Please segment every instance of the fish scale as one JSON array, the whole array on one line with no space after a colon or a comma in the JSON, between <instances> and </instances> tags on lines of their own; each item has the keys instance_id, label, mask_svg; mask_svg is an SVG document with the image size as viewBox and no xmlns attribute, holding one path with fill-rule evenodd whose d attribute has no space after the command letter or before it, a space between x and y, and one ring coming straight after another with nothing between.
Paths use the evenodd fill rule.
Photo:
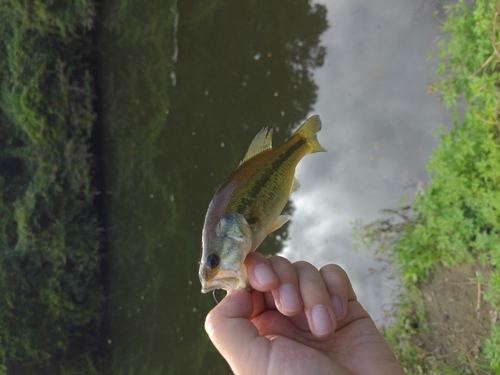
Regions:
<instances>
[{"instance_id":1,"label":"fish scale","mask_svg":"<svg viewBox=\"0 0 500 375\"><path fill-rule=\"evenodd\" d=\"M290 168L287 164L296 164L304 156L300 154L297 158L296 163L291 159L294 153L307 144L303 139L298 139L292 147L288 147L281 153L277 154L274 158L265 152L261 153L259 159L267 159L266 163L270 165L264 171L255 173L255 181L250 181L251 185L249 189L249 197L243 197L240 202L235 202L236 207L228 206L226 213L230 213L232 210L243 213L250 208L250 203L254 201L262 190L266 188L270 189L274 188L278 190L280 184L277 184L277 182L284 179L287 174L287 167ZM266 165L260 160L253 160L255 165ZM276 180L276 183L270 183L271 178L272 179ZM269 194L270 199L274 198L274 194ZM272 153L280 148L267 152ZM266 205L273 202L265 201Z\"/></svg>"}]
</instances>

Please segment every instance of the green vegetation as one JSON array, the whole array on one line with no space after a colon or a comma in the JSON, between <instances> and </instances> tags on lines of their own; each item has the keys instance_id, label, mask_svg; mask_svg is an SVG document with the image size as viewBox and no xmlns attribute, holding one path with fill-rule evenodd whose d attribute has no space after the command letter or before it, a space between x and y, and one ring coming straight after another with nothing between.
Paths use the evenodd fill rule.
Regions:
<instances>
[{"instance_id":1,"label":"green vegetation","mask_svg":"<svg viewBox=\"0 0 500 375\"><path fill-rule=\"evenodd\" d=\"M402 207L388 220L382 220L357 228L357 236L367 243L389 253L396 268L401 272L405 293L400 306L396 325L385 333L410 374L423 374L464 373L462 364L457 364L456 369L448 368L437 359L431 361L414 343L412 338L426 328L422 299L419 288L426 283L430 274L446 267L479 260L482 265L492 268L484 299L497 309L500 305L500 123L500 53L498 13L500 5L497 1L479 0L472 3L461 0L445 6L445 15L438 55L441 61L436 70L441 79L431 87L440 92L445 106L453 109L455 118L454 128L448 133L441 135L439 144L427 166L431 179L424 188L417 191L411 207ZM482 360L469 363L467 373L500 373L500 327L492 322L491 337L484 341Z\"/></svg>"},{"instance_id":2,"label":"green vegetation","mask_svg":"<svg viewBox=\"0 0 500 375\"><path fill-rule=\"evenodd\" d=\"M93 2L80 0L71 2L1 0L0 6L0 250L0 372L65 374L70 373L94 374L99 365L92 357L98 349L100 315L103 293L99 272L100 265L99 234L91 187L91 162L88 145L93 123L91 76L86 60L90 54L91 40L89 32L92 26L94 11Z\"/></svg>"}]
</instances>

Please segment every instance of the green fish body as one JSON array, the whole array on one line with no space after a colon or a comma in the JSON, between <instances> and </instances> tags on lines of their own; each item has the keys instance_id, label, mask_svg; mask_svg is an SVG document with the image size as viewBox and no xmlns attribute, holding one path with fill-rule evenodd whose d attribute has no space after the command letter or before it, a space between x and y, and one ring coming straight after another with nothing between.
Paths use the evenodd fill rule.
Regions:
<instances>
[{"instance_id":1,"label":"green fish body","mask_svg":"<svg viewBox=\"0 0 500 375\"><path fill-rule=\"evenodd\" d=\"M243 160L218 189L210 203L205 219L202 237L202 256L200 264L199 273L203 293L216 289L249 289L247 273L244 261L248 253L255 250L268 234L278 229L288 221L289 216L281 214L291 192L297 189L299 185L294 176L297 164L308 153L327 151L318 143L316 135L321 129L320 117L316 115L305 121L285 143L274 149L272 147L272 130L262 129L253 140Z\"/></svg>"}]
</instances>

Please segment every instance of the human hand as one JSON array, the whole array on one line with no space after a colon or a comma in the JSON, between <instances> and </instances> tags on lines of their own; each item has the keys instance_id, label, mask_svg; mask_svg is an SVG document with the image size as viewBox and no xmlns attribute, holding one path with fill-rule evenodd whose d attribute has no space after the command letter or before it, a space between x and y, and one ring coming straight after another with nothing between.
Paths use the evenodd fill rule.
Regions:
<instances>
[{"instance_id":1,"label":"human hand","mask_svg":"<svg viewBox=\"0 0 500 375\"><path fill-rule=\"evenodd\" d=\"M215 346L228 362L235 374L355 374L362 375L373 374L394 375L405 374L395 357L368 314L357 300L348 277L344 270L336 265L330 264L318 269L306 262L291 263L284 258L276 256L268 258L255 252L248 255L245 261L249 276L249 282L254 289L251 294L244 291L229 291L226 297L206 316L205 328Z\"/></svg>"}]
</instances>

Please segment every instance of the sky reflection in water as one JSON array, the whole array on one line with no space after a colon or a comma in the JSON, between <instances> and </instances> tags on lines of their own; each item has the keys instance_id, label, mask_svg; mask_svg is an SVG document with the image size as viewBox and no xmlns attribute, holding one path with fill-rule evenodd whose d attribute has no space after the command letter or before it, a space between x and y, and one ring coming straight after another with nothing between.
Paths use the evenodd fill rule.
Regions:
<instances>
[{"instance_id":1,"label":"sky reflection in water","mask_svg":"<svg viewBox=\"0 0 500 375\"><path fill-rule=\"evenodd\" d=\"M322 45L326 46L327 52L324 66L315 71L314 78L319 87L318 99L313 112L321 115L323 126L319 139L329 153L308 156L299 164L297 175L302 188L291 197L295 210L288 229L288 239L281 254L294 261L300 259L307 260L318 266L330 262L338 263L348 272L359 299L380 326L384 323L385 311L389 311L396 286L387 263L371 251L364 249L356 253L352 246L352 222L357 219L367 222L381 217L380 210L384 208L395 208L402 195L412 198L416 184L427 182L425 164L437 142L437 136L432 133L440 124L451 125L451 117L441 105L437 96L427 94L426 87L434 78L435 64L427 59L427 54L435 48L438 22L433 16L436 4L428 1L403 2L394 0L360 1L322 1L327 7L330 28L322 35Z\"/></svg>"},{"instance_id":2,"label":"sky reflection in water","mask_svg":"<svg viewBox=\"0 0 500 375\"><path fill-rule=\"evenodd\" d=\"M108 299L109 337L109 367L112 374L231 373L209 341L203 327L204 316L215 305L211 295L202 295L197 275L203 218L214 191L238 164L256 133L264 126L274 127L273 144L281 144L308 114L319 114L324 126L317 139L329 152L306 156L299 164L297 174L301 187L285 211L293 214L290 224L265 240L258 250L266 254L280 253L292 260L304 259L318 266L328 262L338 262L349 274L359 298L379 324L383 323L381 306L390 306L390 294L394 287L385 263L376 260L373 252L353 252L350 222L359 218L367 222L378 217L380 208L394 207L402 194L412 195L413 189L404 187L427 179L424 165L437 141L431 131L450 121L436 96L426 94L426 86L433 78L434 66L425 59L437 34L433 3L426 1L373 0L369 1L346 0L326 2L329 28L325 31L325 12L304 1L290 2L286 8L274 1L249 2L198 2L172 1L144 2L131 0L126 2L110 1L104 4L100 48L100 79L105 150L107 230L109 273Z\"/></svg>"}]
</instances>

